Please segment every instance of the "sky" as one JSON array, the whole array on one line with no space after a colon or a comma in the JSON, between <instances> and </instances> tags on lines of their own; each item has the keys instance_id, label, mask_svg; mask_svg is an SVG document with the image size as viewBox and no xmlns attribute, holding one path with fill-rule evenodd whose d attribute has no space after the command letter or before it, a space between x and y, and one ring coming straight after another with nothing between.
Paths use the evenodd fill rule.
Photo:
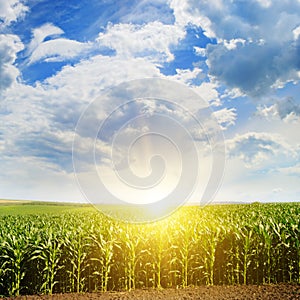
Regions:
<instances>
[{"instance_id":1,"label":"sky","mask_svg":"<svg viewBox=\"0 0 300 300\"><path fill-rule=\"evenodd\" d=\"M200 187L195 188L190 201L196 202L201 198L212 167L213 149L207 154L199 131L187 118L188 112L181 107L192 108L192 101L183 96L181 101L172 90L172 86L186 88L199 96L196 112L207 104L212 112L209 116L217 122L216 133L222 133L225 150L225 171L220 164L217 176L223 175L221 184L216 184L214 201L254 202L289 201L300 201L300 87L300 1L294 0L124 0L27 0L0 0L0 198L86 202L85 189L91 189L89 199L94 195L103 200L102 194L96 189L97 183L83 187L84 182L92 182L89 171L93 164L87 144L95 146L97 171L107 189L114 190L117 196L142 197L141 190L134 196L122 188L112 178L109 144L114 143L114 134L124 130L117 140L115 158L121 166L125 154L117 150L128 145L128 141L134 138L136 149L127 162L132 162L131 170L145 178L154 170L162 165L171 169L171 174L162 178L163 187L145 198L159 199L174 189L183 174L189 179L195 179L193 163L186 153L179 159L181 152L192 153L192 148L184 148L185 140L179 135L194 126L198 131L189 136L195 147L201 148L200 158L193 152L201 162ZM143 78L165 80L172 84L159 93L152 85L138 86ZM146 100L122 106L126 100L143 95L143 90L153 98L149 108ZM123 82L128 82L129 90L134 92L129 96L124 94ZM156 155L166 156L165 164L160 160L148 162ZM75 175L72 156L74 137L75 145ZM188 164L190 172L180 172L184 163ZM160 133L141 137L141 133L148 131ZM105 119L109 121L102 131L98 128ZM177 102L168 106L163 99ZM141 120L137 118L142 110L146 111ZM121 94L112 96L112 90Z\"/></svg>"}]
</instances>

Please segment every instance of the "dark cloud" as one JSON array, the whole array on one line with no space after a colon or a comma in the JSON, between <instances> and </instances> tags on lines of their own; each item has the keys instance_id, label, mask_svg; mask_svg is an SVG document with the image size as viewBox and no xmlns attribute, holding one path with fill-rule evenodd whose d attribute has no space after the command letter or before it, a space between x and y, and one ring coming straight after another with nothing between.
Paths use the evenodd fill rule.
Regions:
<instances>
[{"instance_id":1,"label":"dark cloud","mask_svg":"<svg viewBox=\"0 0 300 300\"><path fill-rule=\"evenodd\" d=\"M207 31L213 32L218 41L216 45L208 44L207 49L207 55L209 67L209 73L230 88L239 88L243 93L255 97L268 93L279 82L284 84L288 81L295 81L299 79L297 72L300 68L300 52L299 27L300 1L266 1L260 0L238 1L203 1L189 0L190 12L209 19L209 23L203 24ZM227 45L238 39L244 41L230 46Z\"/></svg>"},{"instance_id":2,"label":"dark cloud","mask_svg":"<svg viewBox=\"0 0 300 300\"><path fill-rule=\"evenodd\" d=\"M289 115L293 114L296 116L300 116L300 104L296 103L294 99L295 98L289 97L288 98L277 102L274 106L275 109L278 115L282 120L289 116Z\"/></svg>"},{"instance_id":3,"label":"dark cloud","mask_svg":"<svg viewBox=\"0 0 300 300\"><path fill-rule=\"evenodd\" d=\"M277 100L276 103L270 106L258 107L258 111L256 115L267 118L268 119L278 119L278 118L285 121L293 121L299 119L300 115L300 104L296 102L294 98L292 97L288 97L280 100Z\"/></svg>"},{"instance_id":4,"label":"dark cloud","mask_svg":"<svg viewBox=\"0 0 300 300\"><path fill-rule=\"evenodd\" d=\"M210 68L209 71L211 75L215 76L222 82L231 88L238 88L243 92L251 96L258 97L270 91L277 82L284 82L298 79L297 71L299 70L299 60L300 54L298 51L295 43L285 46L273 43L260 44L254 43L239 44L235 49L228 50L225 45L208 45L207 50Z\"/></svg>"},{"instance_id":5,"label":"dark cloud","mask_svg":"<svg viewBox=\"0 0 300 300\"><path fill-rule=\"evenodd\" d=\"M284 119L291 114L295 114L296 116L300 116L300 104L297 104L291 96L284 101L281 101L277 102L276 106L277 108L278 114L281 119Z\"/></svg>"}]
</instances>

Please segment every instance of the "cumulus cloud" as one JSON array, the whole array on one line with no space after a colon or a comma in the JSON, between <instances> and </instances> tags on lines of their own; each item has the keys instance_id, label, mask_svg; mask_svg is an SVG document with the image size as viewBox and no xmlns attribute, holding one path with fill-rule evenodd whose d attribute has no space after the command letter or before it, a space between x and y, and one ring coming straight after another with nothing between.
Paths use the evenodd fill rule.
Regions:
<instances>
[{"instance_id":1,"label":"cumulus cloud","mask_svg":"<svg viewBox=\"0 0 300 300\"><path fill-rule=\"evenodd\" d=\"M207 45L209 71L211 75L215 76L218 80L224 83L231 88L238 88L244 93L254 97L258 97L269 92L274 85L279 82L283 85L289 81L296 81L299 79L298 74L299 65L298 64L298 55L296 45L292 44L280 48L278 44L267 44L263 45L251 42L238 46L234 49L228 49L224 44L212 45Z\"/></svg>"},{"instance_id":2,"label":"cumulus cloud","mask_svg":"<svg viewBox=\"0 0 300 300\"><path fill-rule=\"evenodd\" d=\"M283 99L270 106L262 106L258 107L257 115L265 118L270 120L274 119L278 119L282 120L286 122L293 122L300 121L300 104L296 103L296 102L292 97L288 97L290 98Z\"/></svg>"},{"instance_id":3,"label":"cumulus cloud","mask_svg":"<svg viewBox=\"0 0 300 300\"><path fill-rule=\"evenodd\" d=\"M60 93L63 90L75 96L83 102L90 101L103 89L116 85L126 80L132 80L147 77L155 77L160 76L159 69L152 63L142 58L136 58L124 59L117 56L110 56L97 55L87 60L83 60L74 66L69 65L64 67L61 72L52 77L47 79L44 83L44 87L59 89Z\"/></svg>"},{"instance_id":4,"label":"cumulus cloud","mask_svg":"<svg viewBox=\"0 0 300 300\"><path fill-rule=\"evenodd\" d=\"M126 60L115 57L98 55L74 65L67 65L58 73L50 78L33 86L17 83L15 88L7 90L4 101L0 108L1 119L0 130L0 145L2 157L15 157L16 161L18 157L36 157L42 168L54 167L59 171L72 172L72 161L71 152L74 129L81 114L89 103L104 89L123 82L125 78L129 80L147 77L159 77L159 69L153 64L141 58L134 58ZM103 112L104 116L113 110L102 106L98 113ZM112 108L115 103L111 103Z\"/></svg>"},{"instance_id":5,"label":"cumulus cloud","mask_svg":"<svg viewBox=\"0 0 300 300\"><path fill-rule=\"evenodd\" d=\"M223 109L215 111L214 114L217 120L220 125L222 130L226 130L229 127L233 125L235 125L235 121L237 117L236 109L234 108L223 108Z\"/></svg>"},{"instance_id":6,"label":"cumulus cloud","mask_svg":"<svg viewBox=\"0 0 300 300\"><path fill-rule=\"evenodd\" d=\"M34 88L19 84L17 91L14 89L9 89L6 93L6 97L0 109L1 119L0 130L1 136L5 142L2 146L0 161L4 161L8 158L13 159L17 165L19 160L28 158L27 165L36 158L36 164L40 164L40 169L44 168L48 170L50 165L51 170L62 171L69 172L72 170L71 155L71 149L74 124L71 126L64 124L65 120L62 117L58 122L57 118L65 113L59 111L68 106L62 102L59 106L59 101L55 97L55 93L39 88ZM73 114L76 118L76 106L73 110ZM26 103L23 102L26 98Z\"/></svg>"},{"instance_id":7,"label":"cumulus cloud","mask_svg":"<svg viewBox=\"0 0 300 300\"><path fill-rule=\"evenodd\" d=\"M199 56L204 57L206 56L206 48L194 46L193 48L195 52L195 54Z\"/></svg>"},{"instance_id":8,"label":"cumulus cloud","mask_svg":"<svg viewBox=\"0 0 300 300\"><path fill-rule=\"evenodd\" d=\"M193 88L202 98L210 103L210 105L216 106L220 106L221 105L221 101L219 93L217 89L218 85L217 84L212 82L207 82L205 81L200 84L201 85L195 86L193 86Z\"/></svg>"},{"instance_id":9,"label":"cumulus cloud","mask_svg":"<svg viewBox=\"0 0 300 300\"><path fill-rule=\"evenodd\" d=\"M189 24L193 24L200 27L204 30L204 33L207 37L214 38L215 34L212 28L212 24L210 19L206 15L199 12L199 8L191 3L190 1L186 0L170 0L170 7L174 10L175 23L183 27ZM210 5L215 6L215 8L222 6L221 1L217 0L215 1L205 1Z\"/></svg>"},{"instance_id":10,"label":"cumulus cloud","mask_svg":"<svg viewBox=\"0 0 300 300\"><path fill-rule=\"evenodd\" d=\"M0 27L2 22L2 26L8 26L13 22L17 21L18 19L23 17L28 10L28 8L24 3L24 1L16 0L2 0L4 1L0 1Z\"/></svg>"},{"instance_id":11,"label":"cumulus cloud","mask_svg":"<svg viewBox=\"0 0 300 300\"><path fill-rule=\"evenodd\" d=\"M14 65L17 55L17 53L23 49L23 45L19 37L15 35L9 34L0 34L0 92L8 88L16 79L19 74L19 71Z\"/></svg>"},{"instance_id":12,"label":"cumulus cloud","mask_svg":"<svg viewBox=\"0 0 300 300\"><path fill-rule=\"evenodd\" d=\"M229 88L237 88L248 95L256 97L269 92L271 87L275 88L279 83L283 86L286 82L299 80L298 72L300 68L299 45L299 23L300 3L292 0L271 2L267 0L233 1L218 0L218 1L174 0L169 4L173 7L176 20L182 24L193 24L202 27L207 36L216 38L217 44L208 44L206 48L207 61L209 68L209 73Z\"/></svg>"},{"instance_id":13,"label":"cumulus cloud","mask_svg":"<svg viewBox=\"0 0 300 300\"><path fill-rule=\"evenodd\" d=\"M27 49L27 54L29 57L29 64L35 63L41 60L48 62L55 61L62 61L70 59L77 57L87 51L92 47L91 43L84 43L64 38L59 38L59 36L63 34L63 30L53 24L47 23L40 27L33 30L33 37ZM49 40L44 40L47 38L53 38Z\"/></svg>"},{"instance_id":14,"label":"cumulus cloud","mask_svg":"<svg viewBox=\"0 0 300 300\"><path fill-rule=\"evenodd\" d=\"M197 79L201 79L204 75L201 69L200 69L196 67L193 70L189 69L176 69L176 74L172 76L168 76L168 78L174 80L190 85L192 85L194 80Z\"/></svg>"},{"instance_id":15,"label":"cumulus cloud","mask_svg":"<svg viewBox=\"0 0 300 300\"><path fill-rule=\"evenodd\" d=\"M289 144L284 141L280 136L274 134L261 132L250 132L241 135L237 135L232 139L227 141L227 147L228 153L230 158L238 158L244 162L247 168L261 168L280 167L280 163L295 163L299 157L297 149L296 149Z\"/></svg>"},{"instance_id":16,"label":"cumulus cloud","mask_svg":"<svg viewBox=\"0 0 300 300\"><path fill-rule=\"evenodd\" d=\"M98 41L100 44L115 50L118 56L125 58L132 57L146 57L155 61L171 61L174 57L170 50L170 45L176 45L185 35L185 30L179 26L173 25L167 25L157 21L152 22L141 25L133 24L109 24L105 32L99 34Z\"/></svg>"},{"instance_id":17,"label":"cumulus cloud","mask_svg":"<svg viewBox=\"0 0 300 300\"><path fill-rule=\"evenodd\" d=\"M209 81L203 81L205 74L202 69L196 67L192 69L176 69L176 74L171 76L166 76L166 78L180 82L185 84L191 87L203 100L207 101L210 105L215 106L221 106L221 99L218 91L218 87L217 83Z\"/></svg>"},{"instance_id":18,"label":"cumulus cloud","mask_svg":"<svg viewBox=\"0 0 300 300\"><path fill-rule=\"evenodd\" d=\"M110 56L94 55L89 58L82 58L83 51L89 51L90 44L64 38L62 29L52 24L48 23L32 31L32 39L27 48L25 53L27 57L26 64L32 64L41 61L65 60L66 64L58 73L32 86L27 85L21 82L16 82L16 88L7 90L4 106L0 106L0 112L2 121L0 125L0 142L1 154L0 161L3 168L3 173L9 173L10 178L23 181L25 173L30 173L31 179L26 181L28 187L44 171L44 177L54 181L58 178L66 178L61 182L69 182L69 178L66 179L73 170L72 165L72 145L74 129L79 118L89 102L99 95L99 91L127 80L161 76L158 66L153 61L164 61L172 58L168 47L184 36L185 31L172 26L157 22L144 25L119 25L110 25L102 37L91 46L96 47L106 46L110 39L107 35L111 34L111 48L117 51L117 55ZM8 57L7 36L3 46L3 55L11 66L15 62L17 48L10 41L12 50ZM103 106L99 112L103 116L111 112L114 107L115 103L108 103L109 107ZM67 64L68 59L75 57L81 58L79 62L72 65ZM21 171L12 175L11 170L21 168ZM124 35L124 40L119 40L119 34ZM128 37L126 36L127 30L132 34ZM26 193L27 197L33 197L31 193ZM5 183L5 187L10 187L9 183ZM9 164L4 164L4 162L9 160ZM7 73L1 71L1 75Z\"/></svg>"}]
</instances>

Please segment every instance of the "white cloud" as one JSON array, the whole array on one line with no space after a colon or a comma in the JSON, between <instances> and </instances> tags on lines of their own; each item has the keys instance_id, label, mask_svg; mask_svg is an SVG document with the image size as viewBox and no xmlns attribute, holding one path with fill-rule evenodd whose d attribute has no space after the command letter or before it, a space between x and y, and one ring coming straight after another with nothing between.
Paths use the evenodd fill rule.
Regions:
<instances>
[{"instance_id":1,"label":"white cloud","mask_svg":"<svg viewBox=\"0 0 300 300\"><path fill-rule=\"evenodd\" d=\"M267 202L278 201L276 202L293 201L299 201L299 178L300 174L299 165L299 146L295 145L298 140L297 136L287 142L286 138L289 133L289 129L284 129L281 125L282 131L280 134L268 132L262 132L254 131L242 134L238 134L233 138L226 141L228 157L223 182L215 201L235 201L252 202L256 201ZM262 123L255 120L259 129L263 128L267 130L266 123ZM273 123L269 123L271 129ZM275 126L274 132L277 131Z\"/></svg>"},{"instance_id":2,"label":"white cloud","mask_svg":"<svg viewBox=\"0 0 300 300\"><path fill-rule=\"evenodd\" d=\"M115 50L118 56L125 58L136 57L146 57L149 59L156 61L171 61L174 57L170 50L170 45L176 45L185 35L185 31L180 27L173 25L167 25L157 21L156 21L142 25L130 24L110 24L104 33L100 33L97 40L100 44Z\"/></svg>"},{"instance_id":3,"label":"white cloud","mask_svg":"<svg viewBox=\"0 0 300 300\"><path fill-rule=\"evenodd\" d=\"M59 89L62 93L63 89L67 94L75 94L77 98L84 102L93 100L92 99L97 95L99 91L118 84L124 81L128 81L148 77L155 77L160 76L159 69L152 63L142 58L134 58L126 59L115 56L110 57L108 56L97 55L88 60L84 60L74 66L66 66L56 75L46 80L44 84L50 88Z\"/></svg>"},{"instance_id":4,"label":"white cloud","mask_svg":"<svg viewBox=\"0 0 300 300\"><path fill-rule=\"evenodd\" d=\"M57 74L43 82L39 82L33 87L19 83L14 89L8 89L5 101L1 109L5 108L6 112L0 127L5 142L0 143L2 150L0 158L3 172L7 176L6 180L2 180L1 195L10 198L15 198L23 192L23 197L35 199L41 198L50 200L58 197L57 183L64 184L64 192L60 195L67 200L79 199L75 192L77 188L72 183L72 179L70 175L72 171L72 159L71 155L72 139L72 133L80 114L89 102L99 95L99 91L127 80L149 77L164 77L153 63L143 58L134 58L126 59L115 56L111 57L98 55L71 66L66 66ZM182 117L177 111L167 110L167 107L158 107L162 113L178 120ZM200 69L193 72L179 71L181 81L188 80L199 74ZM113 102L106 105L101 104L100 117L104 117L117 105ZM86 138L80 141L80 150L83 156L89 157L84 147L87 142ZM109 152L106 145L97 143L96 150L105 153ZM18 191L14 192L11 188L11 181L20 182ZM48 194L40 190L39 185L43 185ZM95 126L92 121L89 126ZM89 166L89 160L84 164ZM105 155L101 163L105 162ZM25 179L27 173L31 175ZM117 117L116 122L121 121Z\"/></svg>"},{"instance_id":5,"label":"white cloud","mask_svg":"<svg viewBox=\"0 0 300 300\"><path fill-rule=\"evenodd\" d=\"M55 61L62 61L76 57L88 51L92 47L91 43L84 43L64 38L56 38L64 33L59 27L52 25L54 24L47 23L40 27L33 30L33 37L27 49L27 54L29 57L29 64L32 64L41 60L48 62ZM52 37L52 39L45 41L46 37Z\"/></svg>"},{"instance_id":6,"label":"white cloud","mask_svg":"<svg viewBox=\"0 0 300 300\"><path fill-rule=\"evenodd\" d=\"M83 53L83 52L88 51L92 46L88 43L82 43L77 41L61 38L59 38L54 40L50 40L42 43L33 51L30 57L29 62L31 64L41 60L48 62L55 61L64 61L72 58L77 57Z\"/></svg>"},{"instance_id":7,"label":"white cloud","mask_svg":"<svg viewBox=\"0 0 300 300\"><path fill-rule=\"evenodd\" d=\"M187 69L176 69L176 74L172 76L168 76L169 79L175 80L183 83L188 85L192 85L192 83L195 79L203 77L203 72L202 70L198 68L194 68L193 70Z\"/></svg>"},{"instance_id":8,"label":"white cloud","mask_svg":"<svg viewBox=\"0 0 300 300\"><path fill-rule=\"evenodd\" d=\"M32 30L32 39L30 43L27 48L27 52L30 54L43 42L46 37L57 36L58 36L64 33L63 30L56 26L50 23L46 23L46 24Z\"/></svg>"},{"instance_id":9,"label":"white cloud","mask_svg":"<svg viewBox=\"0 0 300 300\"><path fill-rule=\"evenodd\" d=\"M210 19L204 14L200 13L198 7L191 5L190 0L170 0L170 7L173 9L176 23L177 24L183 27L189 24L193 24L201 27L204 31L204 33L207 37L214 38L215 34L212 28L212 24ZM208 3L216 8L221 4L221 1L208 1Z\"/></svg>"},{"instance_id":10,"label":"white cloud","mask_svg":"<svg viewBox=\"0 0 300 300\"><path fill-rule=\"evenodd\" d=\"M20 18L22 18L28 10L28 8L24 3L24 1L16 0L1 0L0 3L0 27L2 22L4 26L7 26L16 21Z\"/></svg>"},{"instance_id":11,"label":"white cloud","mask_svg":"<svg viewBox=\"0 0 300 300\"><path fill-rule=\"evenodd\" d=\"M221 106L221 101L219 93L217 89L218 87L217 83L209 81L202 81L205 75L202 69L196 67L192 69L176 69L176 74L171 76L166 76L167 79L175 80L187 85L201 97L205 101L210 105L215 106ZM194 82L202 82L199 84Z\"/></svg>"},{"instance_id":12,"label":"white cloud","mask_svg":"<svg viewBox=\"0 0 300 300\"><path fill-rule=\"evenodd\" d=\"M290 98L283 99L270 106L263 106L258 107L257 114L257 115L265 118L269 120L278 120L276 119L282 120L288 123L291 122L299 122L300 120L300 104L297 104L293 98L289 97Z\"/></svg>"},{"instance_id":13,"label":"white cloud","mask_svg":"<svg viewBox=\"0 0 300 300\"><path fill-rule=\"evenodd\" d=\"M272 105L268 107L266 106L262 107L258 107L257 114L257 115L268 119L272 118L271 119L278 117L277 105Z\"/></svg>"},{"instance_id":14,"label":"white cloud","mask_svg":"<svg viewBox=\"0 0 300 300\"><path fill-rule=\"evenodd\" d=\"M233 125L235 125L235 121L237 117L236 110L235 108L223 108L223 109L215 111L214 114L214 115L216 118L222 129L222 130L226 130L229 127Z\"/></svg>"},{"instance_id":15,"label":"white cloud","mask_svg":"<svg viewBox=\"0 0 300 300\"><path fill-rule=\"evenodd\" d=\"M246 96L245 93L244 93L238 88L233 88L229 89L226 89L224 93L222 93L221 98L221 99L226 98L228 97L232 99L244 97Z\"/></svg>"},{"instance_id":16,"label":"white cloud","mask_svg":"<svg viewBox=\"0 0 300 300\"><path fill-rule=\"evenodd\" d=\"M299 157L297 149L294 148L289 144L283 140L281 136L275 134L263 132L249 132L242 135L237 135L226 143L229 157L234 158L238 158L243 161L247 168L266 170L279 168L281 164L291 163L295 163Z\"/></svg>"},{"instance_id":17,"label":"white cloud","mask_svg":"<svg viewBox=\"0 0 300 300\"><path fill-rule=\"evenodd\" d=\"M238 44L244 45L246 41L247 40L239 38L237 39L232 39L228 41L229 40L224 40L223 42L225 47L229 50L233 50L237 48Z\"/></svg>"},{"instance_id":18,"label":"white cloud","mask_svg":"<svg viewBox=\"0 0 300 300\"><path fill-rule=\"evenodd\" d=\"M159 69L149 62L141 58L125 60L119 58L98 55L88 60L84 60L73 66L65 66L59 73L43 82L39 82L34 87L16 82L14 88L8 88L0 109L2 121L0 127L0 134L2 157L16 156L16 162L18 156L44 158L38 161L42 164L46 162L56 165L58 169L69 172L72 168L71 153L73 131L80 116L87 104L97 96L101 90L118 84L126 80L130 80L139 78L160 76ZM110 108L104 107L100 112L106 114ZM11 62L14 58L9 58Z\"/></svg>"},{"instance_id":19,"label":"white cloud","mask_svg":"<svg viewBox=\"0 0 300 300\"><path fill-rule=\"evenodd\" d=\"M210 103L210 105L217 106L221 105L220 97L219 93L217 89L218 85L216 83L210 82L203 82L198 86L194 86L193 89L206 101Z\"/></svg>"},{"instance_id":20,"label":"white cloud","mask_svg":"<svg viewBox=\"0 0 300 300\"><path fill-rule=\"evenodd\" d=\"M195 46L193 47L196 54L196 55L204 57L206 56L206 48L204 48Z\"/></svg>"},{"instance_id":21,"label":"white cloud","mask_svg":"<svg viewBox=\"0 0 300 300\"><path fill-rule=\"evenodd\" d=\"M10 34L0 34L0 92L7 88L15 81L17 77L20 73L18 69L14 65L17 55L17 53L23 49L23 45L21 41L18 36Z\"/></svg>"}]
</instances>

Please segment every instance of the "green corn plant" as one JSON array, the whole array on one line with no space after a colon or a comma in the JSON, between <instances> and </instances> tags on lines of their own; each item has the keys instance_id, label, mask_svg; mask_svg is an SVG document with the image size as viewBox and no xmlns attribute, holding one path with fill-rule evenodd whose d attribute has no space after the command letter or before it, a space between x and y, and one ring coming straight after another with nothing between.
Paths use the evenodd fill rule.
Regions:
<instances>
[{"instance_id":1,"label":"green corn plant","mask_svg":"<svg viewBox=\"0 0 300 300\"><path fill-rule=\"evenodd\" d=\"M270 225L267 223L262 223L260 224L259 225L259 231L261 235L262 241L263 251L264 249L263 256L263 260L264 266L263 271L264 269L263 280L263 284L267 283L271 283L272 274L271 270L272 270L271 256L272 252L272 234L270 229Z\"/></svg>"},{"instance_id":2,"label":"green corn plant","mask_svg":"<svg viewBox=\"0 0 300 300\"><path fill-rule=\"evenodd\" d=\"M253 230L247 226L246 227L242 227L240 230L240 233L242 237L243 241L242 251L243 267L243 284L247 284L247 275L248 269L250 265L251 261L251 257L253 254L252 244Z\"/></svg>"},{"instance_id":3,"label":"green corn plant","mask_svg":"<svg viewBox=\"0 0 300 300\"><path fill-rule=\"evenodd\" d=\"M168 251L166 254L166 261L167 277L167 281L166 286L169 287L178 287L180 284L180 264L178 252L179 252L179 243L177 239L178 224L178 220L172 218L172 219L168 221L167 232Z\"/></svg>"},{"instance_id":4,"label":"green corn plant","mask_svg":"<svg viewBox=\"0 0 300 300\"><path fill-rule=\"evenodd\" d=\"M209 225L205 225L203 233L200 242L206 255L205 257L204 264L205 269L207 278L207 284L209 285L213 285L214 283L214 268L216 256L216 251L217 245L221 240L221 236L223 228L221 225L217 227Z\"/></svg>"},{"instance_id":5,"label":"green corn plant","mask_svg":"<svg viewBox=\"0 0 300 300\"><path fill-rule=\"evenodd\" d=\"M165 245L164 243L165 239L164 232L160 230L159 231L157 234L157 240L158 238L157 245L156 251L151 252L156 254L156 256L154 262L154 267L156 278L156 283L154 283L154 286L159 289L163 288L162 287L161 283L162 277L162 267L164 252L166 248L164 247Z\"/></svg>"},{"instance_id":6,"label":"green corn plant","mask_svg":"<svg viewBox=\"0 0 300 300\"><path fill-rule=\"evenodd\" d=\"M259 284L261 283L261 279L263 276L263 264L262 259L264 255L263 243L259 228L260 226L260 220L257 220L256 226L254 227L255 237L255 241L253 244L253 273L252 284Z\"/></svg>"},{"instance_id":7,"label":"green corn plant","mask_svg":"<svg viewBox=\"0 0 300 300\"><path fill-rule=\"evenodd\" d=\"M296 276L297 280L296 281L299 285L300 283L300 239L299 241L300 233L298 228L298 232L297 237L292 238L294 239L294 243L296 250L296 255L297 267L296 271L297 270Z\"/></svg>"},{"instance_id":8,"label":"green corn plant","mask_svg":"<svg viewBox=\"0 0 300 300\"><path fill-rule=\"evenodd\" d=\"M65 250L68 253L67 260L71 267L67 272L69 273L71 280L71 291L79 293L85 291L85 284L87 280L86 276L84 276L84 272L85 272L89 265L87 260L88 254L89 249L90 251L90 243L86 237L86 233L80 226L67 235L65 244L66 246Z\"/></svg>"},{"instance_id":9,"label":"green corn plant","mask_svg":"<svg viewBox=\"0 0 300 300\"><path fill-rule=\"evenodd\" d=\"M277 270L276 271L272 271L273 275L272 282L276 283L276 278L281 275L284 281L285 273L284 275L285 270L285 266L281 264L281 261L283 261L286 254L283 248L282 238L284 238L282 234L282 225L280 222L279 224L273 219L269 219L270 225L270 230L274 233L273 242L272 256L273 266L273 270Z\"/></svg>"},{"instance_id":10,"label":"green corn plant","mask_svg":"<svg viewBox=\"0 0 300 300\"><path fill-rule=\"evenodd\" d=\"M51 227L44 235L40 243L36 247L33 253L32 260L37 260L41 262L43 266L43 282L41 288L41 292L47 294L52 295L54 290L54 286L59 282L55 280L57 272L64 266L60 265L60 260L62 253L62 247L64 243L61 237L54 233Z\"/></svg>"},{"instance_id":11,"label":"green corn plant","mask_svg":"<svg viewBox=\"0 0 300 300\"><path fill-rule=\"evenodd\" d=\"M144 230L146 231L148 236L146 240L144 241L143 250L145 254L144 259L145 262L142 271L145 277L145 287L153 286L153 288L162 289L163 267L164 256L166 255L167 245L167 241L165 231L161 229L163 228L162 222L159 223L148 227Z\"/></svg>"},{"instance_id":12,"label":"green corn plant","mask_svg":"<svg viewBox=\"0 0 300 300\"><path fill-rule=\"evenodd\" d=\"M4 297L5 295L4 296L4 291L1 289L4 288L4 282L5 270L1 268L0 269L0 297Z\"/></svg>"},{"instance_id":13,"label":"green corn plant","mask_svg":"<svg viewBox=\"0 0 300 300\"><path fill-rule=\"evenodd\" d=\"M18 236L13 233L11 234L8 233L5 240L1 245L1 252L2 264L1 268L3 271L8 277L9 282L7 282L9 296L18 296L22 288L21 282L25 275L26 270L25 265L26 259L28 258L30 247L26 236L20 235Z\"/></svg>"},{"instance_id":14,"label":"green corn plant","mask_svg":"<svg viewBox=\"0 0 300 300\"><path fill-rule=\"evenodd\" d=\"M177 235L176 239L178 239L177 244L178 242L178 262L181 267L180 273L181 277L181 286L184 288L188 286L189 285L190 265L190 261L194 258L191 254L193 246L197 243L196 232L194 231L193 224L191 220L187 220L187 221L180 224L179 225L176 231L177 231Z\"/></svg>"},{"instance_id":15,"label":"green corn plant","mask_svg":"<svg viewBox=\"0 0 300 300\"><path fill-rule=\"evenodd\" d=\"M240 278L241 272L240 268L241 260L240 255L241 257L240 249L241 239L240 232L236 232L236 228L229 228L228 231L227 237L228 239L227 244L228 242L228 248L224 250L227 258L226 265L226 278L229 284L239 284L240 282Z\"/></svg>"},{"instance_id":16,"label":"green corn plant","mask_svg":"<svg viewBox=\"0 0 300 300\"><path fill-rule=\"evenodd\" d=\"M290 274L290 282L294 282L294 281L299 284L300 284L300 217L298 216L292 219L290 225L291 223L290 232L291 236L290 237L291 258L294 265L291 269L292 269L292 274Z\"/></svg>"},{"instance_id":17,"label":"green corn plant","mask_svg":"<svg viewBox=\"0 0 300 300\"><path fill-rule=\"evenodd\" d=\"M230 266L230 283L233 284L239 284L240 280L240 253L239 248L236 242L236 240L238 240L240 239L239 235L235 232L232 237L232 242L231 247L229 251L230 254L229 259L228 265Z\"/></svg>"},{"instance_id":18,"label":"green corn plant","mask_svg":"<svg viewBox=\"0 0 300 300\"><path fill-rule=\"evenodd\" d=\"M115 232L116 228L115 229L111 223L109 226L106 226L105 230L100 230L92 234L91 237L92 243L95 249L96 258L92 256L91 261L97 262L99 264L100 268L92 273L97 276L100 276L101 286L101 291L107 291L109 279L110 279L110 275L111 269L113 262L114 248L119 246L115 236Z\"/></svg>"},{"instance_id":19,"label":"green corn plant","mask_svg":"<svg viewBox=\"0 0 300 300\"><path fill-rule=\"evenodd\" d=\"M5 230L2 231L0 256L1 265L0 267L2 275L5 279L6 287L10 296L18 296L22 290L26 288L26 285L23 281L27 271L28 262L31 256L33 243L37 238L35 229L32 225L32 222L23 217L11 218L11 223L5 226Z\"/></svg>"},{"instance_id":20,"label":"green corn plant","mask_svg":"<svg viewBox=\"0 0 300 300\"><path fill-rule=\"evenodd\" d=\"M120 246L123 252L124 273L125 289L130 291L136 289L136 287L138 280L137 276L138 272L138 267L141 263L144 256L148 253L147 249L141 249L141 244L146 239L145 234L143 234L143 226L133 225L126 225L125 228L120 230L120 235L122 243Z\"/></svg>"},{"instance_id":21,"label":"green corn plant","mask_svg":"<svg viewBox=\"0 0 300 300\"><path fill-rule=\"evenodd\" d=\"M153 287L160 289L164 287L170 287L174 284L176 287L176 280L179 275L180 269L176 266L180 264L180 260L178 256L179 248L177 239L178 239L177 232L178 234L178 222L173 219L167 219L159 222L153 229L151 233L152 238L151 243L149 250L150 258L152 262L152 266ZM147 229L145 235L149 235Z\"/></svg>"}]
</instances>

